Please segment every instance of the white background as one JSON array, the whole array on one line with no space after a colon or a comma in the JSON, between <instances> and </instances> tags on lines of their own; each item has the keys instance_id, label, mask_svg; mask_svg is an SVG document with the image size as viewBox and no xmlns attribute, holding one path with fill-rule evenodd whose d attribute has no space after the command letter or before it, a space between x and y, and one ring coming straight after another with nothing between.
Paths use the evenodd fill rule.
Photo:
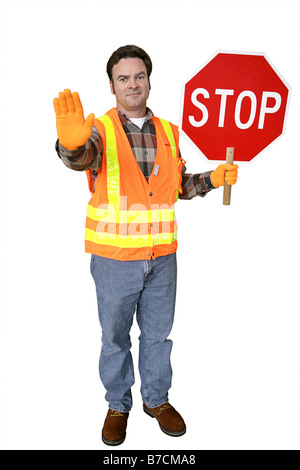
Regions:
<instances>
[{"instance_id":1,"label":"white background","mask_svg":"<svg viewBox=\"0 0 300 470\"><path fill-rule=\"evenodd\" d=\"M79 91L86 114L102 115L116 103L110 92L105 67L110 54L121 45L133 43L145 49L153 60L152 89L148 104L158 115L179 125L182 83L218 50L264 52L292 88L285 134L250 164L240 164L238 184L233 188L231 206L222 206L222 190L215 190L205 197L177 203L177 217L179 225L178 292L175 323L171 336L174 342L172 361L174 376L169 400L185 416L187 435L176 439L163 435L156 422L142 412L138 371L133 389L134 406L130 416L126 441L119 449L300 449L299 240L300 165L299 160L300 4L298 0L166 1L22 1L10 0L1 2L1 162L2 221L1 418L3 449L110 449L101 442L101 430L107 407L98 371L101 332L98 322L95 290L83 244L85 215L89 194L85 174L69 171L58 158L54 149L56 130L52 100L64 87ZM218 165L207 162L182 136L180 146L190 172L208 171ZM135 323L132 333L133 352L136 364L139 331Z\"/></svg>"}]
</instances>

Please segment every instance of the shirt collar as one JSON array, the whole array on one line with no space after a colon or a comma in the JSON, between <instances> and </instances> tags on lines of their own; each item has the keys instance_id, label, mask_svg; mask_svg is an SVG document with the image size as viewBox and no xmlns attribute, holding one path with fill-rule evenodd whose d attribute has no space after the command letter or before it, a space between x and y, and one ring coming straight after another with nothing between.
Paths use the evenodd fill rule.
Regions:
<instances>
[{"instance_id":1,"label":"shirt collar","mask_svg":"<svg viewBox=\"0 0 300 470\"><path fill-rule=\"evenodd\" d=\"M117 110L119 118L122 124L123 125L127 124L130 119L124 114L121 111ZM146 108L146 117L147 121L150 121L154 115L150 108Z\"/></svg>"}]
</instances>

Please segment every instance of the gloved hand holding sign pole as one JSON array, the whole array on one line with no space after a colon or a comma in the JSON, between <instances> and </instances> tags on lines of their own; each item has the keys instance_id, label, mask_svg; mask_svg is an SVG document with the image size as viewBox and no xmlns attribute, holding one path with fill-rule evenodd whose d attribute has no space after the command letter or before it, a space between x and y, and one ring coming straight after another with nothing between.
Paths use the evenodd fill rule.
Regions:
<instances>
[{"instance_id":1,"label":"gloved hand holding sign pole","mask_svg":"<svg viewBox=\"0 0 300 470\"><path fill-rule=\"evenodd\" d=\"M223 205L229 205L230 203L231 190L231 186L236 183L237 179L238 171L238 165L233 163L234 149L228 146L227 151L226 160L226 164L220 164L216 169L216 170L211 173L211 179L213 184L216 188L220 186L224 186L223 199Z\"/></svg>"}]
</instances>

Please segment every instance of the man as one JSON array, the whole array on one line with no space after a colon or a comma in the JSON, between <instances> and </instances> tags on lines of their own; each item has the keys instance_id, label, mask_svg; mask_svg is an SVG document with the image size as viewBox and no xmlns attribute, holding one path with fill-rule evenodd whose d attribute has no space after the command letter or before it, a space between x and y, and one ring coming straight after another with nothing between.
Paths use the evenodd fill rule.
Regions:
<instances>
[{"instance_id":1,"label":"man","mask_svg":"<svg viewBox=\"0 0 300 470\"><path fill-rule=\"evenodd\" d=\"M190 199L196 195L205 196L211 189L224 185L225 171L227 184L234 184L237 179L237 165L220 164L215 171L195 175L187 174L184 162L180 155L178 128L172 124L156 117L146 105L150 89L151 60L146 52L135 46L124 46L114 52L108 62L107 67L111 90L116 99L116 107L97 120L92 113L85 120L79 95L67 89L54 99L58 138L56 149L63 162L71 169L87 172L89 186L92 196L88 206L85 237L86 252L91 253L91 271L96 287L100 323L102 328L102 345L99 368L109 407L102 431L102 440L109 445L119 445L125 440L128 415L132 405L131 387L135 381L131 352L130 331L135 311L141 333L139 340L139 368L144 411L150 416L156 418L162 431L171 436L181 436L187 431L183 418L168 402L168 391L171 385L172 372L170 362L172 342L168 339L172 326L175 308L177 231L174 208L177 198Z\"/></svg>"}]
</instances>

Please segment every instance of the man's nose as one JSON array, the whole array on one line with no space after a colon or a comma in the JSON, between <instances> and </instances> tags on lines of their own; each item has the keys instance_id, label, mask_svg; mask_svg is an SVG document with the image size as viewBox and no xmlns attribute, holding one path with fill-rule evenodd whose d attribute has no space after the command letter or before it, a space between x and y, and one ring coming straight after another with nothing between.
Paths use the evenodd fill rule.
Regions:
<instances>
[{"instance_id":1,"label":"man's nose","mask_svg":"<svg viewBox=\"0 0 300 470\"><path fill-rule=\"evenodd\" d=\"M137 84L137 80L133 77L132 76L129 80L128 84L130 88L134 88L138 86Z\"/></svg>"}]
</instances>

